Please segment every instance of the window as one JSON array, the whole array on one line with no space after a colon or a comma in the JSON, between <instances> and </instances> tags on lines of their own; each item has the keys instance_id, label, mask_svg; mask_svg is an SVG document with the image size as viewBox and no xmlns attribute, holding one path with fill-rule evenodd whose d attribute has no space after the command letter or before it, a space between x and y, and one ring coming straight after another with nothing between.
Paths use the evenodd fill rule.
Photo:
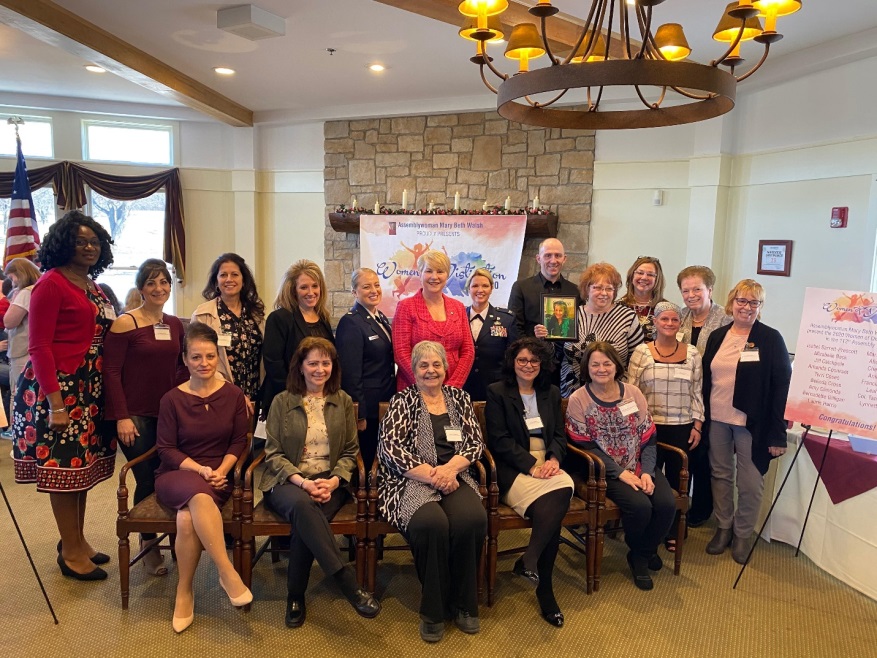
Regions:
<instances>
[{"instance_id":1,"label":"window","mask_svg":"<svg viewBox=\"0 0 877 658\"><path fill-rule=\"evenodd\" d=\"M52 187L44 187L33 191L32 196L34 204L34 209L37 219L41 240L51 225L56 219L56 203ZM2 223L3 230L0 236L0 254L5 249L6 231L6 224L8 219L11 202L10 198L0 198L0 216Z\"/></svg>"},{"instance_id":2,"label":"window","mask_svg":"<svg viewBox=\"0 0 877 658\"><path fill-rule=\"evenodd\" d=\"M149 258L162 258L165 214L165 194L162 190L146 198L133 201L116 201L90 191L90 215L107 229L114 241L113 249L114 263L98 278L98 282L108 284L113 290L124 308L127 293L135 286L136 272L143 261ZM174 313L175 291L172 286L171 296L165 307L167 313ZM173 268L168 264L169 273L174 277Z\"/></svg>"},{"instance_id":3,"label":"window","mask_svg":"<svg viewBox=\"0 0 877 658\"><path fill-rule=\"evenodd\" d=\"M173 127L169 125L134 124L106 122L83 121L83 156L85 160L121 162L144 164L169 165L173 163Z\"/></svg>"},{"instance_id":4,"label":"window","mask_svg":"<svg viewBox=\"0 0 877 658\"><path fill-rule=\"evenodd\" d=\"M19 126L19 132L22 144L22 150L25 157L38 157L53 158L53 136L51 119L44 117L37 117L21 116L25 123ZM15 131L13 125L6 123L9 116L19 116L0 114L0 151L0 155L15 157L16 153Z\"/></svg>"}]
</instances>

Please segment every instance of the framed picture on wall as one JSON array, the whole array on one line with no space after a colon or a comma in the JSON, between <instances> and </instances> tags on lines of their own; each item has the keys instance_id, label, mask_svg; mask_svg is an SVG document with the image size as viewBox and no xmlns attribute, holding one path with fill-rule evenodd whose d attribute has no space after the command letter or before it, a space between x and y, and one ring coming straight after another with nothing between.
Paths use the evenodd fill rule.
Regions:
<instances>
[{"instance_id":1,"label":"framed picture on wall","mask_svg":"<svg viewBox=\"0 0 877 658\"><path fill-rule=\"evenodd\" d=\"M576 296L542 294L543 323L548 332L547 340L577 340L576 305Z\"/></svg>"},{"instance_id":2,"label":"framed picture on wall","mask_svg":"<svg viewBox=\"0 0 877 658\"><path fill-rule=\"evenodd\" d=\"M790 276L792 249L793 242L790 240L759 240L758 255L757 273L762 275L785 276Z\"/></svg>"}]
</instances>

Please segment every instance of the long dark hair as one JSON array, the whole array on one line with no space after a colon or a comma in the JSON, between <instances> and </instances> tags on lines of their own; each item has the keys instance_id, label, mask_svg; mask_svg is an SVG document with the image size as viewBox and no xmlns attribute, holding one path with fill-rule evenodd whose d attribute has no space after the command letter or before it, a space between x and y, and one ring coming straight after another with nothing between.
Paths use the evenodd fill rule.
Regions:
<instances>
[{"instance_id":1,"label":"long dark hair","mask_svg":"<svg viewBox=\"0 0 877 658\"><path fill-rule=\"evenodd\" d=\"M552 346L541 340L534 337L522 337L513 342L505 352L502 371L504 380L508 385L517 386L517 379L515 371L515 360L521 351L528 350L540 360L540 370L534 382L534 387L538 389L545 389L550 385L551 373L554 368L554 350Z\"/></svg>"},{"instance_id":2,"label":"long dark hair","mask_svg":"<svg viewBox=\"0 0 877 658\"><path fill-rule=\"evenodd\" d=\"M80 226L85 226L94 232L100 241L100 256L95 264L89 268L89 275L94 279L113 263L113 256L111 246L114 242L107 230L91 217L78 210L74 210L67 213L59 220L52 224L44 237L38 255L40 269L44 272L54 268L66 265L73 259L76 248L75 244Z\"/></svg>"},{"instance_id":3,"label":"long dark hair","mask_svg":"<svg viewBox=\"0 0 877 658\"><path fill-rule=\"evenodd\" d=\"M254 278L251 271L242 257L235 253L229 252L220 255L213 263L210 269L207 283L201 295L208 301L220 296L217 284L217 278L221 264L229 262L235 264L240 270L242 277L241 301L246 312L259 324L264 317L265 311L264 304L258 294Z\"/></svg>"}]
</instances>

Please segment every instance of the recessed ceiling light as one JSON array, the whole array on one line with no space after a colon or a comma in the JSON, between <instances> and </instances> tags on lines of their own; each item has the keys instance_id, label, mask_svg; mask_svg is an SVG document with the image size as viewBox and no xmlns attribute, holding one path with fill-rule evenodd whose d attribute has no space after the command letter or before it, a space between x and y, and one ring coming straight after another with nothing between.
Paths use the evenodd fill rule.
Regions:
<instances>
[{"instance_id":1,"label":"recessed ceiling light","mask_svg":"<svg viewBox=\"0 0 877 658\"><path fill-rule=\"evenodd\" d=\"M85 69L91 72L96 73L103 73L107 71L103 68L99 66L95 65L85 65Z\"/></svg>"},{"instance_id":2,"label":"recessed ceiling light","mask_svg":"<svg viewBox=\"0 0 877 658\"><path fill-rule=\"evenodd\" d=\"M371 71L376 72L381 72L385 70L384 66L380 64L373 64L368 67Z\"/></svg>"},{"instance_id":3,"label":"recessed ceiling light","mask_svg":"<svg viewBox=\"0 0 877 658\"><path fill-rule=\"evenodd\" d=\"M229 76L235 74L235 70L230 68L224 67L215 67L214 70L217 74L222 75Z\"/></svg>"}]
</instances>

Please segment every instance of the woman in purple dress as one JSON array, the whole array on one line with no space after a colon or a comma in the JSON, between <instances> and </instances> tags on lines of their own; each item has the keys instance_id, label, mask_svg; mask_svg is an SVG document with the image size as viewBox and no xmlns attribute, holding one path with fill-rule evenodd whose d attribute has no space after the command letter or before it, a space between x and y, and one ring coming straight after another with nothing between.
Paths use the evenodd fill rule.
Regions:
<instances>
[{"instance_id":1,"label":"woman in purple dress","mask_svg":"<svg viewBox=\"0 0 877 658\"><path fill-rule=\"evenodd\" d=\"M193 322L187 330L184 357L191 379L166 393L161 400L158 419L157 446L161 464L156 472L155 489L159 502L178 511L176 519L177 532L175 545L179 575L172 626L178 634L189 627L194 619L193 581L202 548L207 551L217 568L221 585L234 606L244 606L252 601L252 595L229 560L224 543L221 508L232 492L227 476L246 448L248 427L247 400L241 389L215 376L218 362L218 337L213 329L201 322Z\"/></svg>"}]
</instances>

